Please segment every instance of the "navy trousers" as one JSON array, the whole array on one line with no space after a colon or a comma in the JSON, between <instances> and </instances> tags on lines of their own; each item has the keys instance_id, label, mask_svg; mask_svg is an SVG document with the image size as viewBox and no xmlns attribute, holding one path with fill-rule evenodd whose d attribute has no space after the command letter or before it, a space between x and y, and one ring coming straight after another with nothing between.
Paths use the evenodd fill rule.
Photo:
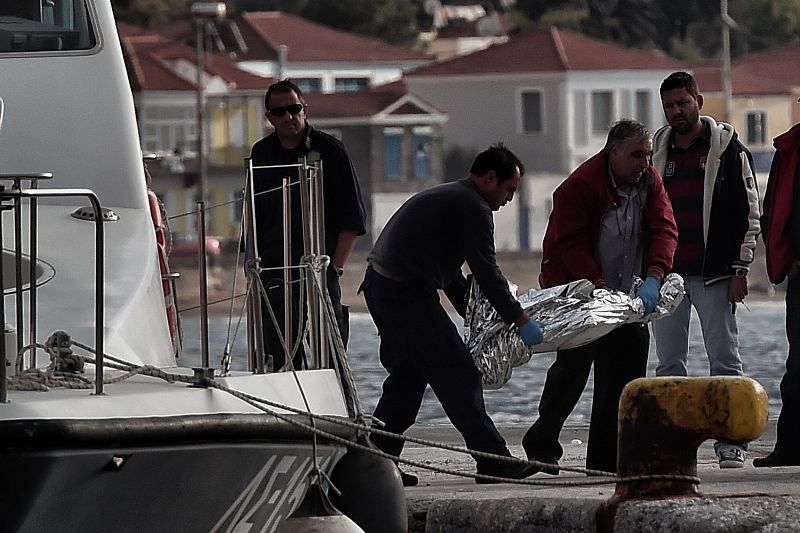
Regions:
<instances>
[{"instance_id":1,"label":"navy trousers","mask_svg":"<svg viewBox=\"0 0 800 533\"><path fill-rule=\"evenodd\" d=\"M437 291L389 279L368 268L361 289L380 336L380 361L389 374L384 382L382 395L374 412L375 417L386 424L382 429L395 433L402 434L415 423L427 384L433 390L450 420L463 437L469 449L502 455L510 455L503 438L486 412L480 373L475 366L457 329L440 303ZM374 435L371 440L380 449L393 455L400 455L404 444L401 440ZM479 467L484 461L477 459Z\"/></svg>"},{"instance_id":2,"label":"navy trousers","mask_svg":"<svg viewBox=\"0 0 800 533\"><path fill-rule=\"evenodd\" d=\"M263 331L266 353L272 357L274 371L278 371L284 364L286 360L285 352L277 331L284 335L284 288L282 272L264 270L261 275L262 282L266 290L268 300L278 324L278 329L274 328L274 323L265 301L262 310ZM335 318L345 347L347 347L349 334L349 309L341 304L341 290L338 276L332 265L327 268L327 287L334 311ZM300 302L300 291L299 276L295 268L292 272L292 308L291 312L293 336L289 341L290 350L294 349L298 336L299 330L302 326L299 319L303 316L303 321L307 320L305 302ZM295 369L307 368L304 348L301 342L293 358L293 365Z\"/></svg>"},{"instance_id":3,"label":"navy trousers","mask_svg":"<svg viewBox=\"0 0 800 533\"><path fill-rule=\"evenodd\" d=\"M649 331L645 324L628 324L618 328L590 344L576 348L558 351L556 359L548 371L538 410L540 416L524 436L523 445L529 457L542 460L559 459L563 454L563 449L558 440L565 421L574 409L586 386L591 368L594 363L594 390L586 462L587 468L616 473L617 448L618 409L620 396L625 385L634 379L645 376L649 345Z\"/></svg>"}]
</instances>

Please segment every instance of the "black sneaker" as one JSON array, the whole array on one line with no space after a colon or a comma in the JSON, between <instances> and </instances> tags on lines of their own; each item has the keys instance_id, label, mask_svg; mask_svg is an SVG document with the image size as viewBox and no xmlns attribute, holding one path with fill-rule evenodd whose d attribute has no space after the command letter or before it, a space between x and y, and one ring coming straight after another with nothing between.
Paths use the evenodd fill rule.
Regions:
<instances>
[{"instance_id":1,"label":"black sneaker","mask_svg":"<svg viewBox=\"0 0 800 533\"><path fill-rule=\"evenodd\" d=\"M492 476L510 479L524 479L536 473L540 470L538 466L520 463L502 462L496 462L479 464L477 468L477 473L481 475ZM504 481L479 478L474 480L478 484L492 484L501 483Z\"/></svg>"},{"instance_id":2,"label":"black sneaker","mask_svg":"<svg viewBox=\"0 0 800 533\"><path fill-rule=\"evenodd\" d=\"M404 487L412 487L418 485L418 477L412 474L399 470L400 476Z\"/></svg>"},{"instance_id":3,"label":"black sneaker","mask_svg":"<svg viewBox=\"0 0 800 533\"><path fill-rule=\"evenodd\" d=\"M800 466L800 456L794 455L790 455L780 451L775 450L765 457L753 459L753 465L756 467L770 467L793 466Z\"/></svg>"}]
</instances>

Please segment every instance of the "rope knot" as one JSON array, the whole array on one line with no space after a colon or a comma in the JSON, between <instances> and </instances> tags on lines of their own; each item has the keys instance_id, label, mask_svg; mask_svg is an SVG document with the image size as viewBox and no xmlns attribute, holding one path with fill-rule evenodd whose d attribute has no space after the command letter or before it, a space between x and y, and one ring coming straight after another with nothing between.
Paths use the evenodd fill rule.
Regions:
<instances>
[{"instance_id":1,"label":"rope knot","mask_svg":"<svg viewBox=\"0 0 800 533\"><path fill-rule=\"evenodd\" d=\"M59 372L76 373L83 372L84 366L84 359L71 351L72 341L68 333L61 331L56 331L49 336L45 343L45 347L50 355L50 369Z\"/></svg>"}]
</instances>

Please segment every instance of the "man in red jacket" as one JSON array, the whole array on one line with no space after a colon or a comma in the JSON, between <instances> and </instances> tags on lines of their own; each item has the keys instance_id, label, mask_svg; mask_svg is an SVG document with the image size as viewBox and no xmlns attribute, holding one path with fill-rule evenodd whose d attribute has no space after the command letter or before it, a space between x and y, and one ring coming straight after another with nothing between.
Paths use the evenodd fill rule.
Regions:
<instances>
[{"instance_id":1,"label":"man in red jacket","mask_svg":"<svg viewBox=\"0 0 800 533\"><path fill-rule=\"evenodd\" d=\"M764 204L764 212L761 222L763 239L765 243L768 274L772 283L779 284L788 276L786 292L786 329L789 346L785 373L780 384L782 407L777 426L777 437L774 449L767 457L754 459L753 464L757 467L768 467L800 465L800 385L800 123L774 139L775 153L772 164Z\"/></svg>"},{"instance_id":2,"label":"man in red jacket","mask_svg":"<svg viewBox=\"0 0 800 533\"><path fill-rule=\"evenodd\" d=\"M677 242L677 228L661 176L650 163L653 147L651 134L642 124L628 119L615 124L610 130L605 148L578 167L553 193L553 206L544 241L540 285L544 288L586 278L599 287L629 292L635 275L646 279L637 292L648 313L654 311L663 277L670 271ZM545 473L558 474L557 461L564 452L557 439L565 421L574 408L586 385L591 368L594 363L594 393L586 463L588 469L616 472L618 403L623 388L630 380L645 376L649 345L649 333L646 324L628 324L585 346L559 351L548 372L539 407L539 417L522 440L528 458L555 464Z\"/></svg>"}]
</instances>

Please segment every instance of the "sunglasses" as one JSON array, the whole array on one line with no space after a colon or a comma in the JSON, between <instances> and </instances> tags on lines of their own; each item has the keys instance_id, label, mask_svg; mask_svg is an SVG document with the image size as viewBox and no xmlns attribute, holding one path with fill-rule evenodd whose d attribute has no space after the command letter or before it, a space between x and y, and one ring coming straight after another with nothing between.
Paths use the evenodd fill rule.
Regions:
<instances>
[{"instance_id":1,"label":"sunglasses","mask_svg":"<svg viewBox=\"0 0 800 533\"><path fill-rule=\"evenodd\" d=\"M266 111L273 116L277 117L281 117L287 112L292 115L297 115L302 111L304 106L300 103L297 103L286 106L275 107Z\"/></svg>"}]
</instances>

